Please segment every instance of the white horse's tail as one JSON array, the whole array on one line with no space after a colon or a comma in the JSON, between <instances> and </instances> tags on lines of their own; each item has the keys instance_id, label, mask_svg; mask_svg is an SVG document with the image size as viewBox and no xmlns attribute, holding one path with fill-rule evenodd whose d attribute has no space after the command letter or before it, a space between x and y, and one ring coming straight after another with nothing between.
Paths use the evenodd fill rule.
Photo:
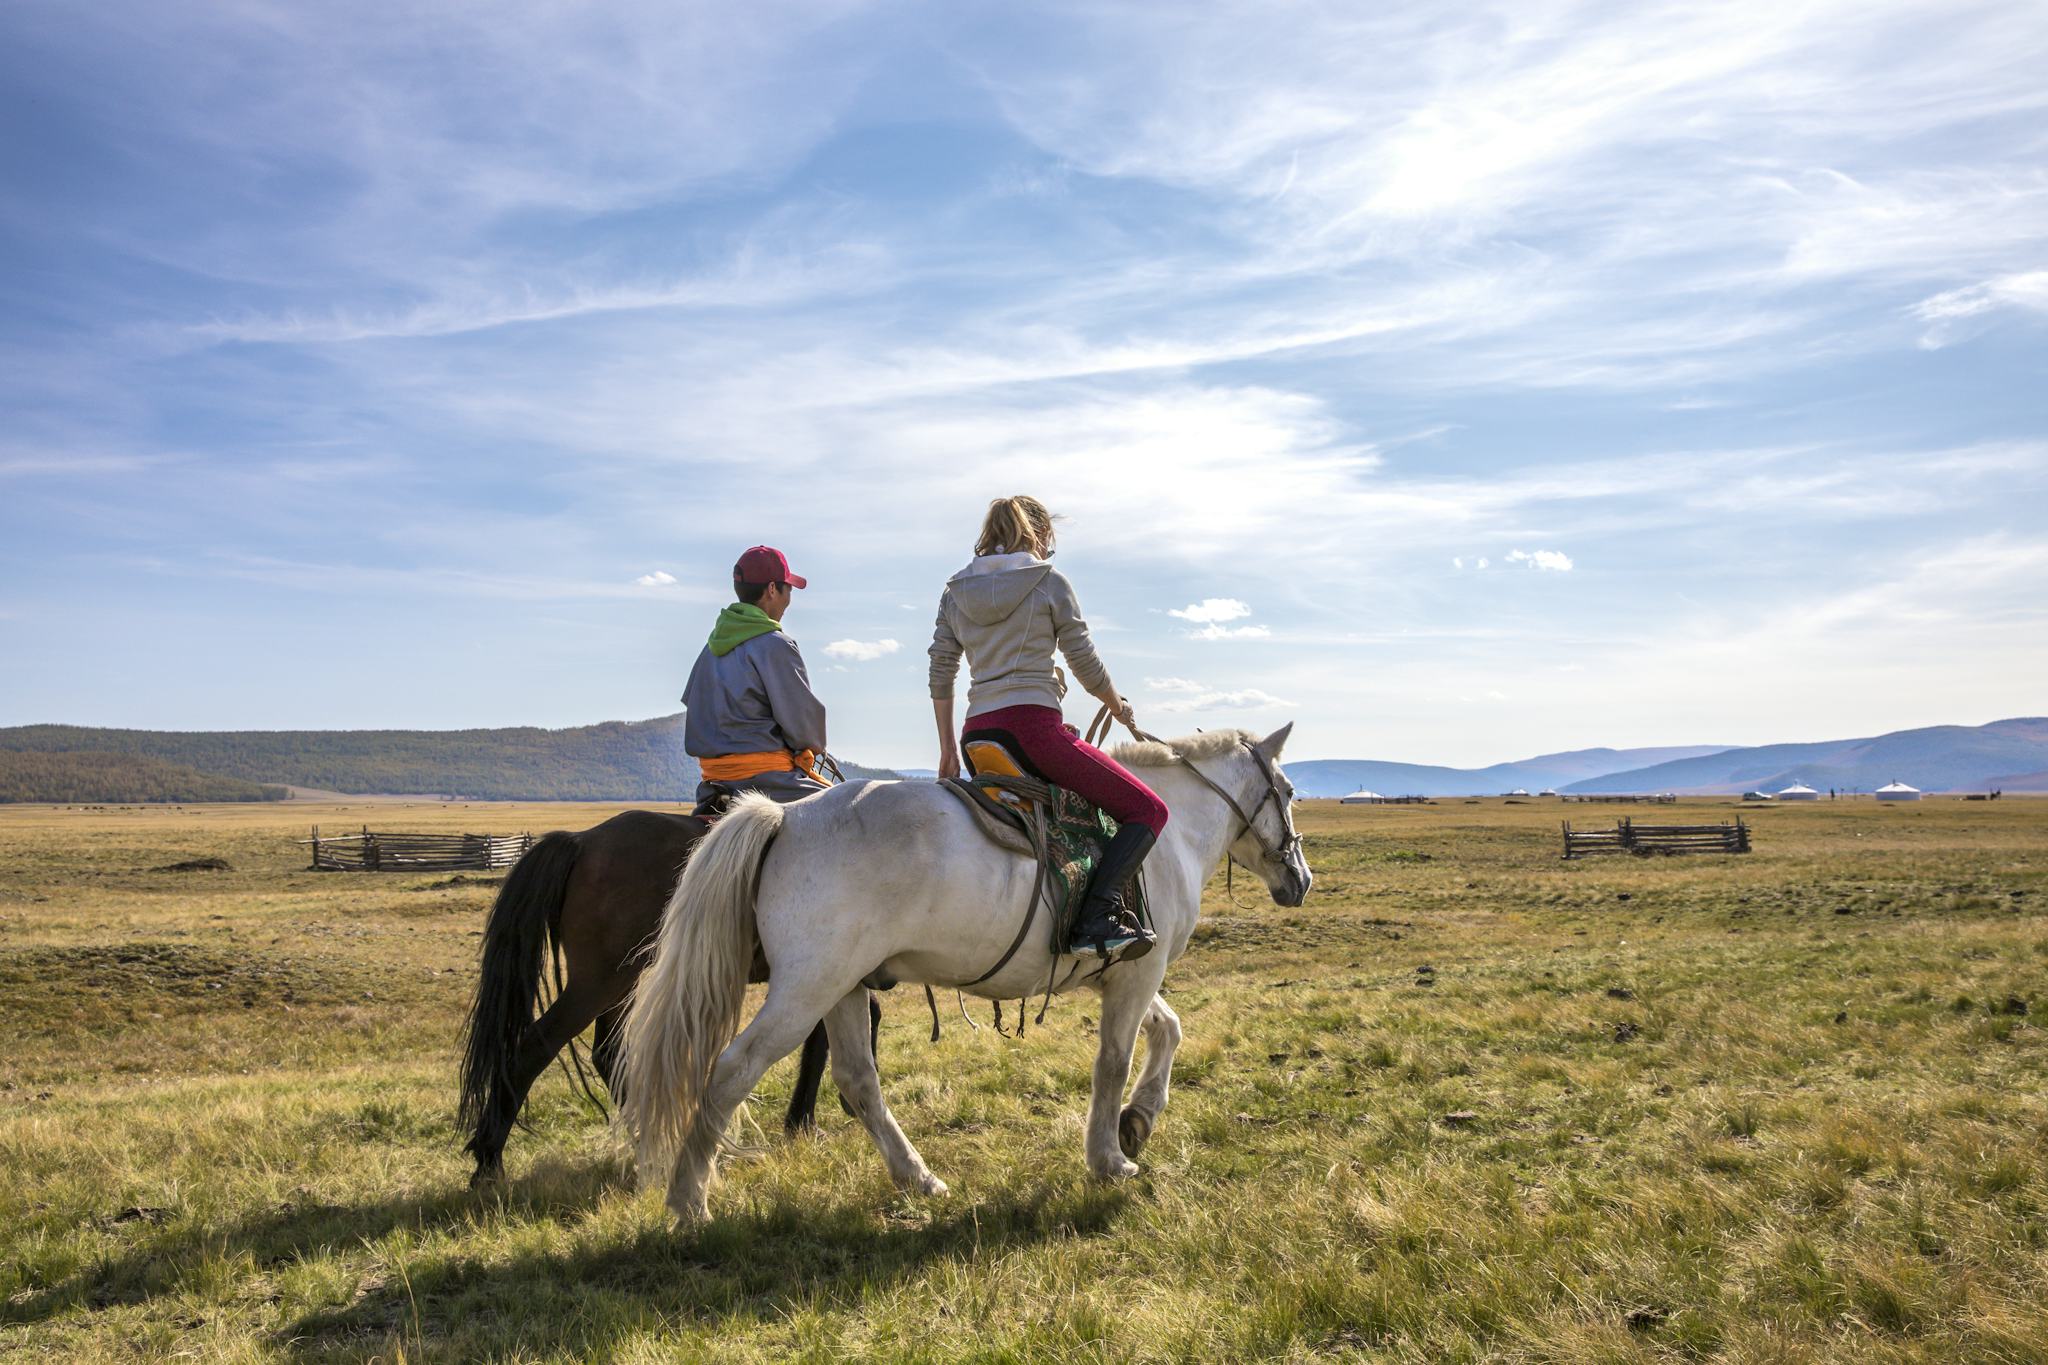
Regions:
<instances>
[{"instance_id":1,"label":"white horse's tail","mask_svg":"<svg viewBox=\"0 0 2048 1365\"><path fill-rule=\"evenodd\" d=\"M737 1032L757 940L755 909L759 869L769 843L783 827L784 809L762 794L742 794L693 852L663 914L651 961L639 976L622 1031L619 1120L631 1137L642 1184L667 1181L675 1156L686 1140L711 1154L722 1135L695 1133L713 1064Z\"/></svg>"}]
</instances>

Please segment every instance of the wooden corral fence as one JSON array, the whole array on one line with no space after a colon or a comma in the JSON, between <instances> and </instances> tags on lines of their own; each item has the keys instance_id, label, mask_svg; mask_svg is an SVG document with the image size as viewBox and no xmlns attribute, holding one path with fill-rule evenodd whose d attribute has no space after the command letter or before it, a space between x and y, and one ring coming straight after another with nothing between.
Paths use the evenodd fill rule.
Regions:
<instances>
[{"instance_id":1,"label":"wooden corral fence","mask_svg":"<svg viewBox=\"0 0 2048 1365\"><path fill-rule=\"evenodd\" d=\"M1573 795L1561 795L1560 800L1567 803L1612 804L1676 804L1678 798L1673 794L1641 795Z\"/></svg>"},{"instance_id":2,"label":"wooden corral fence","mask_svg":"<svg viewBox=\"0 0 2048 1365\"><path fill-rule=\"evenodd\" d=\"M1691 825L1637 825L1624 816L1613 830L1574 831L1569 821L1563 823L1564 859L1596 853L1623 852L1639 855L1709 852L1747 853L1751 851L1750 828L1739 817L1733 824Z\"/></svg>"},{"instance_id":3,"label":"wooden corral fence","mask_svg":"<svg viewBox=\"0 0 2048 1365\"><path fill-rule=\"evenodd\" d=\"M372 832L365 827L358 833L323 837L316 825L308 842L312 849L312 870L383 871L488 870L511 866L532 847L532 834L505 835Z\"/></svg>"}]
</instances>

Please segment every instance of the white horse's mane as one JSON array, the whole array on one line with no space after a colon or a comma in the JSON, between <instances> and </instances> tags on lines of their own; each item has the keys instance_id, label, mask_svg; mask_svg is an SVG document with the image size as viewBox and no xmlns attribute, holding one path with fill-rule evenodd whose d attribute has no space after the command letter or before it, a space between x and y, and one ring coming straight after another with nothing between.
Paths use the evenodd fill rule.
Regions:
<instances>
[{"instance_id":1,"label":"white horse's mane","mask_svg":"<svg viewBox=\"0 0 2048 1365\"><path fill-rule=\"evenodd\" d=\"M1201 759L1231 752L1239 745L1257 743L1257 737L1240 728L1204 732L1164 742L1140 741L1121 744L1110 751L1110 757L1129 768L1155 768L1173 765L1182 754L1190 759Z\"/></svg>"}]
</instances>

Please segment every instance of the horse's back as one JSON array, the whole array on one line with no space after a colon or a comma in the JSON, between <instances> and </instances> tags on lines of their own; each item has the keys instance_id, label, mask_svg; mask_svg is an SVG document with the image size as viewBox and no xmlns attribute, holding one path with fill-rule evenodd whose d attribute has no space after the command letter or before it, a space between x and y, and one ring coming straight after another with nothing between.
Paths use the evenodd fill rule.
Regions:
<instances>
[{"instance_id":1,"label":"horse's back","mask_svg":"<svg viewBox=\"0 0 2048 1365\"><path fill-rule=\"evenodd\" d=\"M973 980L999 958L1025 917L1036 873L1032 861L995 844L957 796L931 780L871 781L844 784L783 809L784 827L769 851L759 890L760 927L770 962L780 964L783 953L848 955L862 974L885 962L899 980L947 983ZM1041 973L1044 967L1020 962L1018 976ZM1043 953L1022 955L1042 965Z\"/></svg>"},{"instance_id":2,"label":"horse's back","mask_svg":"<svg viewBox=\"0 0 2048 1365\"><path fill-rule=\"evenodd\" d=\"M661 914L687 857L709 827L691 815L630 809L576 835L579 853L563 905L561 931L566 946L587 945L595 957L608 961L623 961L659 926Z\"/></svg>"}]
</instances>

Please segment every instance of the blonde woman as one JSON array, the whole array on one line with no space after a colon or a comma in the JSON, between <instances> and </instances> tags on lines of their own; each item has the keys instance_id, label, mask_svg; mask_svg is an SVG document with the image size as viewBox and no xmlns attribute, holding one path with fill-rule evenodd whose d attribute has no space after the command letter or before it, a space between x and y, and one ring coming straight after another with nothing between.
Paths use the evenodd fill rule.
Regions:
<instances>
[{"instance_id":1,"label":"blonde woman","mask_svg":"<svg viewBox=\"0 0 2048 1365\"><path fill-rule=\"evenodd\" d=\"M1038 499L1016 495L991 502L970 563L949 580L942 595L930 655L930 689L940 741L942 779L960 774L960 742L984 737L1004 741L1038 776L1091 800L1119 824L1090 883L1068 950L1130 960L1149 952L1154 937L1121 901L1167 821L1167 807L1151 789L1108 755L1084 742L1060 712L1062 687L1052 659L1056 648L1081 686L1129 723L1131 712L1092 646L1073 588L1049 562L1056 548L1052 515ZM972 674L961 741L953 733L954 682L963 654Z\"/></svg>"}]
</instances>

